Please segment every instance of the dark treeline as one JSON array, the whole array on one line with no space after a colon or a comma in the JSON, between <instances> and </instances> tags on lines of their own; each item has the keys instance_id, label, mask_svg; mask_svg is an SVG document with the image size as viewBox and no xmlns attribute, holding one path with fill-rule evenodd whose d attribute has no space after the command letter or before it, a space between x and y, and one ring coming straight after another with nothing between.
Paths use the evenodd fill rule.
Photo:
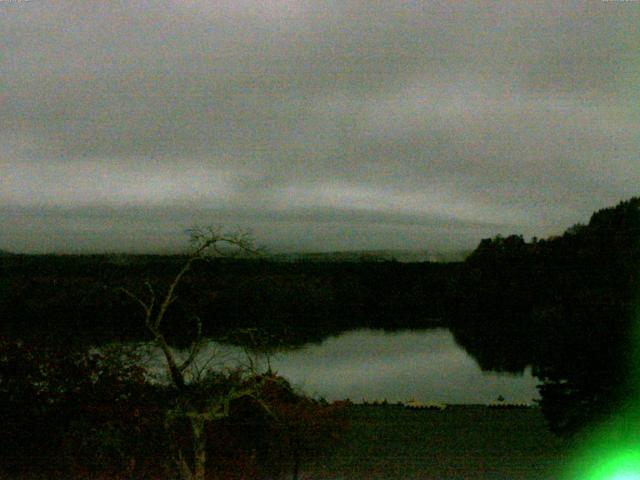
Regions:
<instances>
[{"instance_id":1,"label":"dark treeline","mask_svg":"<svg viewBox=\"0 0 640 480\"><path fill-rule=\"evenodd\" d=\"M448 318L456 339L475 357L484 369L518 372L528 365L533 366L533 373L543 382L540 388L543 410L554 430L560 433L570 433L621 408L624 403L637 396L638 380L636 366L640 352L636 311L640 262L640 198L635 198L593 214L588 224L571 226L562 236L527 242L518 235L483 240L465 263L465 268L456 281L455 303L451 303Z\"/></svg>"},{"instance_id":2,"label":"dark treeline","mask_svg":"<svg viewBox=\"0 0 640 480\"><path fill-rule=\"evenodd\" d=\"M250 260L215 259L194 264L193 270L181 283L177 292L179 300L171 306L167 316L167 327L174 341L190 342L195 315L201 319L205 336L219 337L246 327L260 328L281 341L294 344L321 339L328 334L356 327L396 328L423 327L443 318L451 266L437 263L403 264L395 262L345 263L276 263L258 259ZM36 336L54 341L100 343L117 340L144 340L148 338L138 305L122 293L123 287L143 297L148 294L144 282L149 282L159 293L168 287L185 258L177 256L60 256L52 255L30 256L15 255L1 258L0 315L3 319L2 328L13 337Z\"/></svg>"}]
</instances>

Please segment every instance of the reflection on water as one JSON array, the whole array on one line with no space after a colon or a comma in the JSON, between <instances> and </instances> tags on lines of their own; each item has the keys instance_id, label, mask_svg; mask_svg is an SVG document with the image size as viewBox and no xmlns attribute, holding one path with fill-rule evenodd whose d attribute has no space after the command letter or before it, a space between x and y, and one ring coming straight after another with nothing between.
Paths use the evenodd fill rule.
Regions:
<instances>
[{"instance_id":1,"label":"reflection on water","mask_svg":"<svg viewBox=\"0 0 640 480\"><path fill-rule=\"evenodd\" d=\"M346 332L338 336L328 338L320 344L308 345L298 349L272 354L268 360L273 370L290 380L292 384L311 396L325 398L329 401L348 398L353 401L386 399L391 402L404 401L414 398L423 402L464 403L492 403L500 395L509 402L528 403L539 397L535 387L538 382L527 368L523 375L482 372L477 363L456 343L449 329L417 330L394 332L363 329ZM214 359L210 366L221 367L247 363L247 357L241 348L210 342L200 356L200 366L207 359ZM259 361L264 369L267 361L263 355Z\"/></svg>"}]
</instances>

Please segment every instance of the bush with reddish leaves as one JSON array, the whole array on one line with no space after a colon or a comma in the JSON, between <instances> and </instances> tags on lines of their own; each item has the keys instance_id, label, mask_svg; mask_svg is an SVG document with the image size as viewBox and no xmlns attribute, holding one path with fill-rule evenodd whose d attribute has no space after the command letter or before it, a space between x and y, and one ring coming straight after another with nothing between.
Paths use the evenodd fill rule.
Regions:
<instances>
[{"instance_id":1,"label":"bush with reddish leaves","mask_svg":"<svg viewBox=\"0 0 640 480\"><path fill-rule=\"evenodd\" d=\"M97 479L167 478L176 472L171 460L176 446L182 446L184 452L189 452L189 426L185 419L167 423L167 413L179 400L171 388L148 383L136 358L76 351L0 339L0 424L4 427L0 440L0 470L10 477L41 475L52 478ZM346 426L344 410L340 405L322 403L297 394L283 378L272 375L246 377L240 371L224 374L215 372L207 380L189 386L187 403L196 410L229 388L251 386L254 394L232 401L227 419L207 422L207 478L238 480L281 477L285 474L298 471L303 460L333 445Z\"/></svg>"},{"instance_id":2,"label":"bush with reddish leaves","mask_svg":"<svg viewBox=\"0 0 640 480\"><path fill-rule=\"evenodd\" d=\"M210 425L211 461L211 472L227 464L223 456L236 454L251 461L257 476L243 478L280 478L293 472L295 478L304 461L320 453L335 447L348 426L346 410L341 402L329 404L311 399L295 392L286 379L273 375L267 375L250 380L258 383L257 397L247 397L234 402L230 411L230 416L222 422ZM220 478L235 478L232 471L222 471Z\"/></svg>"},{"instance_id":3,"label":"bush with reddish leaves","mask_svg":"<svg viewBox=\"0 0 640 480\"><path fill-rule=\"evenodd\" d=\"M142 459L149 456L143 440L153 431L159 445L163 445L162 426L163 411L152 388L145 382L144 371L132 358L115 358L93 353L0 339L0 422L3 426L3 434L0 438L0 464L8 474L13 474L45 471L51 476L63 476L83 472L94 477L106 472L116 479L116 473L136 469L148 462Z\"/></svg>"}]
</instances>

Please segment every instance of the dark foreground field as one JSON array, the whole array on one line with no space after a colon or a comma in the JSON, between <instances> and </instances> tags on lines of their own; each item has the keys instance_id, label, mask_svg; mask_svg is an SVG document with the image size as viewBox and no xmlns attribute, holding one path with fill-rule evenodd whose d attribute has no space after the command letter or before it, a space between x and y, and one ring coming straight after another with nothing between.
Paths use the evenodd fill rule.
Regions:
<instances>
[{"instance_id":1,"label":"dark foreground field","mask_svg":"<svg viewBox=\"0 0 640 480\"><path fill-rule=\"evenodd\" d=\"M568 442L560 439L547 430L543 416L537 408L507 409L494 409L483 406L449 406L445 411L409 410L394 406L379 407L355 405L350 408L351 429L343 446L333 454L305 466L300 479L557 479L571 449Z\"/></svg>"}]
</instances>

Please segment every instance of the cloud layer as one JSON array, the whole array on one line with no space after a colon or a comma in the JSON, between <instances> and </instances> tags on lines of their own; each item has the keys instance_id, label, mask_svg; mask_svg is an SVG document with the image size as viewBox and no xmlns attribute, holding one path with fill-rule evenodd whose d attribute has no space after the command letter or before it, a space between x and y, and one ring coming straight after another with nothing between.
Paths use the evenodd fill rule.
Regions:
<instances>
[{"instance_id":1,"label":"cloud layer","mask_svg":"<svg viewBox=\"0 0 640 480\"><path fill-rule=\"evenodd\" d=\"M591 211L637 194L640 181L639 152L640 4L632 2L429 2L262 0L145 2L59 1L0 2L0 197L0 217L4 225L0 246L21 251L165 248L189 221L241 224L254 229L256 236L275 247L309 249L470 247L485 235L514 232L540 236L559 232L574 222L586 221ZM127 220L133 211L138 222Z\"/></svg>"}]
</instances>

